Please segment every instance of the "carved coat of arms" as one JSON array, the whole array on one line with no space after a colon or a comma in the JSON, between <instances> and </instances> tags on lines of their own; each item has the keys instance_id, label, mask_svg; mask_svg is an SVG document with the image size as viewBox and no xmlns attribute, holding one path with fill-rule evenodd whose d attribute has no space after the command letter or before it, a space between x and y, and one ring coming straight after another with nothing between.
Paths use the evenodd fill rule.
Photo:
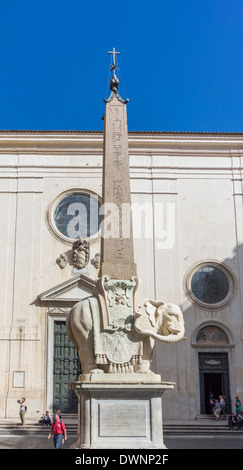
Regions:
<instances>
[{"instance_id":1,"label":"carved coat of arms","mask_svg":"<svg viewBox=\"0 0 243 470\"><path fill-rule=\"evenodd\" d=\"M89 261L90 255L89 243L85 240L81 238L78 239L78 240L73 243L73 262L75 267L79 269L83 268L87 265Z\"/></svg>"}]
</instances>

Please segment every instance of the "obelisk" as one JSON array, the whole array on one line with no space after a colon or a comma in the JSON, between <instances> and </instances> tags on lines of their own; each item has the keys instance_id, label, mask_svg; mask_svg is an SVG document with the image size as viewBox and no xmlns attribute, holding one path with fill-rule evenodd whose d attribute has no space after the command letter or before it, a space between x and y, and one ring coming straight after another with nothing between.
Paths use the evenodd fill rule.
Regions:
<instances>
[{"instance_id":1,"label":"obelisk","mask_svg":"<svg viewBox=\"0 0 243 470\"><path fill-rule=\"evenodd\" d=\"M131 210L130 183L127 123L126 101L121 98L118 92L119 81L115 73L117 66L115 57L117 53L114 48L111 53L113 56L113 64L110 69L113 70L110 87L111 94L108 100L104 100L106 104L104 119L104 139L103 162L103 186L102 203L103 217L101 233L101 264L99 276L107 275L112 279L129 279L137 274L136 265L134 261L133 240Z\"/></svg>"},{"instance_id":2,"label":"obelisk","mask_svg":"<svg viewBox=\"0 0 243 470\"><path fill-rule=\"evenodd\" d=\"M174 384L161 381L161 375L151 372L150 365L155 339L164 342L174 342L181 339L184 333L184 325L182 313L177 306L159 301L146 300L141 299L140 286L134 261L131 206L126 102L121 98L118 92L119 81L115 73L117 67L115 58L118 53L113 49L113 59L111 85L111 94L106 103L104 122L103 191L101 235L101 268L96 282L93 296L82 299L73 307L66 320L67 333L77 350L81 361L82 373L78 380L68 385L79 397L78 414L79 429L77 441L73 447L84 449L163 449L162 396L166 390L173 390Z\"/></svg>"}]
</instances>

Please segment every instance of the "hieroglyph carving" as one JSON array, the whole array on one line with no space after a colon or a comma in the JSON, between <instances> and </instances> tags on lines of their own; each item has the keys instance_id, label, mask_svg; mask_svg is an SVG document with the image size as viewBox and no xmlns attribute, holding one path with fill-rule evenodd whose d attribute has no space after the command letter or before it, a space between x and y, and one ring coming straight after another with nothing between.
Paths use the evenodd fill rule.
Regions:
<instances>
[{"instance_id":1,"label":"hieroglyph carving","mask_svg":"<svg viewBox=\"0 0 243 470\"><path fill-rule=\"evenodd\" d=\"M117 170L122 170L123 163L122 152L122 118L123 117L118 114L123 112L122 108L116 107L112 107L109 109L110 113L110 117L112 132L112 155L113 163ZM119 180L117 180L117 185L119 182Z\"/></svg>"}]
</instances>

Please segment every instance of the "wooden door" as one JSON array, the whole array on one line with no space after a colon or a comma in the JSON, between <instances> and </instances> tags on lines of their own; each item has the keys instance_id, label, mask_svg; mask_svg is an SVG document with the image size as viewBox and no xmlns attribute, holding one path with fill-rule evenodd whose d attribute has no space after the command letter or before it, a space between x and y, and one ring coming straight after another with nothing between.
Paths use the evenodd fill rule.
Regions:
<instances>
[{"instance_id":1,"label":"wooden door","mask_svg":"<svg viewBox=\"0 0 243 470\"><path fill-rule=\"evenodd\" d=\"M76 394L68 390L69 382L76 381L81 372L80 367L80 361L76 350L66 334L66 326L64 321L54 321L54 360L53 383L54 387L53 394L53 411L59 409L63 413L77 413L78 401Z\"/></svg>"}]
</instances>

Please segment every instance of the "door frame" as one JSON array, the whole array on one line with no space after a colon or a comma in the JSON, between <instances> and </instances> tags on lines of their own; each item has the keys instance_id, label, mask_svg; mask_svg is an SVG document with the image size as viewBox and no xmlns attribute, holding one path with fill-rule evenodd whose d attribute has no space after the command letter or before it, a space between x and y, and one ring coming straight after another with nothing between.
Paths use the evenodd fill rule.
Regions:
<instances>
[{"instance_id":1,"label":"door frame","mask_svg":"<svg viewBox=\"0 0 243 470\"><path fill-rule=\"evenodd\" d=\"M53 409L53 387L54 383L53 379L54 361L54 325L55 321L61 321L66 322L66 317L70 310L71 310L72 306L68 306L62 307L54 306L47 308L47 340L46 363L46 382L45 386L46 394L45 392L46 398L46 409L51 410Z\"/></svg>"},{"instance_id":2,"label":"door frame","mask_svg":"<svg viewBox=\"0 0 243 470\"><path fill-rule=\"evenodd\" d=\"M75 304L85 298L92 295L95 285L95 281L88 276L83 274L78 274L64 282L44 292L38 296L38 300L41 306L45 307L45 339L44 343L45 365L44 396L44 409L52 409L53 405L53 369L54 363L53 359L54 349L54 321L66 321L67 315Z\"/></svg>"},{"instance_id":3,"label":"door frame","mask_svg":"<svg viewBox=\"0 0 243 470\"><path fill-rule=\"evenodd\" d=\"M234 358L235 350L235 342L233 337L232 332L228 326L224 323L220 321L216 320L208 320L198 324L198 325L192 334L191 343L194 353L193 357L195 374L194 378L195 382L195 416L196 418L201 416L200 384L199 361L199 357L198 353L228 353L228 368L229 390L230 395L231 399L235 396L235 385L236 381L235 372L235 362ZM203 345L196 342L197 334L201 328L208 325L213 325L217 326L223 330L228 338L228 343L224 344L209 344ZM231 409L232 407L232 401L231 403Z\"/></svg>"},{"instance_id":4,"label":"door frame","mask_svg":"<svg viewBox=\"0 0 243 470\"><path fill-rule=\"evenodd\" d=\"M226 351L216 352L209 352L204 351L198 353L199 372L200 378L199 377L200 385L200 414L206 414L206 410L205 403L206 403L205 390L204 373L212 374L217 374L221 375L221 385L222 389L221 394L225 393L230 403L231 398L230 393L230 388L229 365L229 355ZM200 360L206 362L206 359L208 359L208 365L204 366L200 366ZM226 365L221 363L225 361L222 359L226 359ZM209 365L210 361L211 363L215 362L215 364ZM219 360L220 364L216 364ZM218 398L217 396L213 398Z\"/></svg>"}]
</instances>

